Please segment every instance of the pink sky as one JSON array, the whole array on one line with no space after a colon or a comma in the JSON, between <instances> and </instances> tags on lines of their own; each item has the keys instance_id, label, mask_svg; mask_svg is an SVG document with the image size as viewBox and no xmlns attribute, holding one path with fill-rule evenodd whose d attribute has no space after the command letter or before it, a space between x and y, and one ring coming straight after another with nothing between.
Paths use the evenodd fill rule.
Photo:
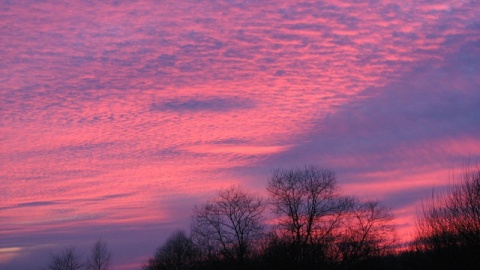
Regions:
<instances>
[{"instance_id":1,"label":"pink sky","mask_svg":"<svg viewBox=\"0 0 480 270\"><path fill-rule=\"evenodd\" d=\"M237 184L263 195L271 170L314 164L335 170L343 192L367 199L380 199L396 214L399 234L409 240L417 209L433 188L441 188L468 162L480 162L480 5L478 1L243 1L236 0L212 1L30 1L0 2L0 199L0 268L13 269L37 268L47 265L49 252L72 244L85 251L100 237L110 243L116 269L137 269L176 228L188 228L192 207L211 197L219 188Z\"/></svg>"}]
</instances>

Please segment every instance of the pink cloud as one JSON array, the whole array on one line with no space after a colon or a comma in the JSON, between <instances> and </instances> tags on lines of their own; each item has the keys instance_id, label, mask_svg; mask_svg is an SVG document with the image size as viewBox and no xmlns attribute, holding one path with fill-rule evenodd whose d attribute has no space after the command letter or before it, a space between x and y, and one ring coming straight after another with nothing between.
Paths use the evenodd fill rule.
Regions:
<instances>
[{"instance_id":1,"label":"pink cloud","mask_svg":"<svg viewBox=\"0 0 480 270\"><path fill-rule=\"evenodd\" d=\"M210 2L146 1L141 0L117 3L57 2L3 3L0 51L2 52L0 102L1 177L0 188L0 232L9 238L0 248L7 251L10 260L28 245L28 238L36 239L36 244L81 235L88 230L109 232L98 227L121 231L146 228L144 234L155 232L152 223L165 235L176 225L186 225L193 206L219 188L242 183L255 190L262 190L270 168L316 162L337 168L346 192L368 192L368 196L407 195L409 190L425 190L445 175L444 167L471 153L475 159L479 143L475 136L478 99L478 7L467 1L452 1L447 4L383 2L379 3L334 1L328 3L310 2ZM400 223L410 224L411 211L399 198ZM121 263L127 269L151 247ZM41 237L53 229L59 232L50 239Z\"/></svg>"}]
</instances>

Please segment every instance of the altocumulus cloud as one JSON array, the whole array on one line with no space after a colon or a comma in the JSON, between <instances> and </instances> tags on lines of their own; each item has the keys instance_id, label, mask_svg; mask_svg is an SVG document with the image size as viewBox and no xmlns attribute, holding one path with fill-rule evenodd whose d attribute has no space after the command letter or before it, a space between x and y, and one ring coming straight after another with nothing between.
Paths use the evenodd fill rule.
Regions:
<instances>
[{"instance_id":1,"label":"altocumulus cloud","mask_svg":"<svg viewBox=\"0 0 480 270\"><path fill-rule=\"evenodd\" d=\"M318 121L315 127L304 135L305 142L274 158L269 163L276 164L291 161L331 160L333 166L342 168L342 172L351 171L368 171L373 169L410 168L416 162L420 164L436 160L442 156L442 160L448 164L457 163L459 156L453 153L451 143L462 143L466 147L463 159L476 149L468 150L467 141L476 139L480 131L478 124L480 117L480 93L478 89L479 80L477 76L479 57L470 46L465 46L461 51L447 57L441 66L433 68L430 64L421 65L400 76L397 81L382 87L366 89L361 98L343 105L336 111ZM354 160L353 164L345 160ZM471 156L474 160L479 156Z\"/></svg>"},{"instance_id":2,"label":"altocumulus cloud","mask_svg":"<svg viewBox=\"0 0 480 270\"><path fill-rule=\"evenodd\" d=\"M209 97L205 98L181 98L171 99L165 102L153 103L151 106L151 111L165 111L188 112L226 112L241 109L247 109L254 108L256 104L253 100L248 99L244 98L230 97L226 98L222 97Z\"/></svg>"}]
</instances>

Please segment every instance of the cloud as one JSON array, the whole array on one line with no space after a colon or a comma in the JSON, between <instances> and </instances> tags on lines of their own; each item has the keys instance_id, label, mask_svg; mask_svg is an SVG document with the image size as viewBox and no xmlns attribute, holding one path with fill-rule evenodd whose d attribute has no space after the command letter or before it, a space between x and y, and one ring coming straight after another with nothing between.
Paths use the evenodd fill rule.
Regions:
<instances>
[{"instance_id":1,"label":"cloud","mask_svg":"<svg viewBox=\"0 0 480 270\"><path fill-rule=\"evenodd\" d=\"M451 1L448 6L432 6L428 2L336 1L152 1L136 0L101 3L93 1L29 1L7 1L2 16L5 27L0 28L2 59L0 66L0 131L5 161L0 177L0 194L8 206L32 207L35 211L17 211L13 208L2 211L1 230L6 231L3 243L58 243L60 237L69 238L74 243L85 238L75 235L80 231L96 235L117 230L114 224L123 223L126 230L112 238L129 244L118 245L118 257L129 264L152 251L170 231L163 225L171 221L187 225L191 207L199 198L220 187L235 183L263 189L269 168L317 163L338 171L340 182L358 194L392 194L390 204L403 208L411 188L422 188L442 179L444 172L427 183L420 181L430 172L454 163L470 149L478 154L478 108L479 34L478 5L473 1ZM9 269L31 269L49 257L46 252L27 266L0 266ZM131 234L146 227L152 228L140 243ZM63 234L41 235L52 231L50 221L57 226L67 226ZM138 256L133 258L130 250L133 245ZM412 201L419 197L420 192L411 194ZM152 241L155 232L160 236L158 242ZM101 233L92 227L103 227Z\"/></svg>"},{"instance_id":2,"label":"cloud","mask_svg":"<svg viewBox=\"0 0 480 270\"><path fill-rule=\"evenodd\" d=\"M123 193L113 194L102 196L98 198L92 199L95 201L104 201L113 199L124 198L132 196L136 194L135 192L130 192L132 193Z\"/></svg>"},{"instance_id":3,"label":"cloud","mask_svg":"<svg viewBox=\"0 0 480 270\"><path fill-rule=\"evenodd\" d=\"M185 150L194 153L222 154L250 155L268 155L278 153L283 151L290 146L257 146L253 145L225 144L220 145L216 144L211 145L197 145L183 148Z\"/></svg>"},{"instance_id":4,"label":"cloud","mask_svg":"<svg viewBox=\"0 0 480 270\"><path fill-rule=\"evenodd\" d=\"M177 60L177 58L175 55L163 54L156 59L158 60L160 65L163 66L171 67L174 66Z\"/></svg>"},{"instance_id":5,"label":"cloud","mask_svg":"<svg viewBox=\"0 0 480 270\"><path fill-rule=\"evenodd\" d=\"M18 208L25 207L45 206L57 204L57 202L49 201L40 201L36 202L32 202L22 203L17 205Z\"/></svg>"},{"instance_id":6,"label":"cloud","mask_svg":"<svg viewBox=\"0 0 480 270\"><path fill-rule=\"evenodd\" d=\"M318 120L315 128L305 134L303 140L308 141L293 148L282 156L290 160L337 160L336 164L342 167L352 166L347 160L353 160L354 164L376 167L380 170L391 165L399 164L422 163L419 159L438 154L440 150L445 151L457 151L448 145L456 140L463 140L465 145L465 156L469 155L468 140L477 138L480 133L478 122L480 118L480 92L478 88L480 81L478 75L480 56L472 50L473 45L469 45L456 54L450 55L440 67L432 67L431 64L420 65L411 72L404 74L393 83L377 88L370 88L361 93L358 98L341 106L337 110ZM418 159L405 162L419 154ZM444 158L453 158L447 153ZM374 161L379 163L368 164Z\"/></svg>"},{"instance_id":7,"label":"cloud","mask_svg":"<svg viewBox=\"0 0 480 270\"><path fill-rule=\"evenodd\" d=\"M254 101L246 98L236 97L232 98L214 97L208 97L204 98L181 98L171 99L165 102L151 104L151 111L165 111L188 112L200 112L204 111L209 112L227 112L240 109L247 109L254 108L256 105Z\"/></svg>"},{"instance_id":8,"label":"cloud","mask_svg":"<svg viewBox=\"0 0 480 270\"><path fill-rule=\"evenodd\" d=\"M34 201L30 202L20 203L12 206L0 207L0 211L3 210L15 208L35 207L48 206L59 204L59 202L53 201Z\"/></svg>"}]
</instances>

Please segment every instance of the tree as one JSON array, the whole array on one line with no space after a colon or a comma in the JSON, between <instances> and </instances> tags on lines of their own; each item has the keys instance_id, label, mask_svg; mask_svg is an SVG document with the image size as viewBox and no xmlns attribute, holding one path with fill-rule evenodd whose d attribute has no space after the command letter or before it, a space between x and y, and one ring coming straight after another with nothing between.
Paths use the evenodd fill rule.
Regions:
<instances>
[{"instance_id":1,"label":"tree","mask_svg":"<svg viewBox=\"0 0 480 270\"><path fill-rule=\"evenodd\" d=\"M262 221L262 216L265 206L262 199L250 194L235 186L219 192L217 197L199 207L195 207L192 226L192 232L195 243L205 251L205 255L207 259L224 259L233 261L241 267L246 259L252 254L256 241L262 237L264 227Z\"/></svg>"},{"instance_id":2,"label":"tree","mask_svg":"<svg viewBox=\"0 0 480 270\"><path fill-rule=\"evenodd\" d=\"M343 226L343 232L337 244L340 259L345 266L357 268L356 263L365 261L374 257L385 256L392 249L395 242L395 227L392 222L394 217L389 210L378 201L374 201L360 202L356 200L348 216L345 220Z\"/></svg>"},{"instance_id":3,"label":"tree","mask_svg":"<svg viewBox=\"0 0 480 270\"><path fill-rule=\"evenodd\" d=\"M278 229L290 243L289 256L293 256L292 260L297 264L317 264L320 262L306 262L314 258L327 257L329 244L333 242L342 219L353 204L350 198L340 196L337 187L335 173L330 170L323 169L310 165L302 169L282 170L275 170L268 182L267 190L270 195L274 213L278 215Z\"/></svg>"},{"instance_id":4,"label":"tree","mask_svg":"<svg viewBox=\"0 0 480 270\"><path fill-rule=\"evenodd\" d=\"M289 234L295 243L305 243L312 242L314 238L325 236L330 232L339 221L337 214L344 212L349 204L348 200L340 197L337 188L335 174L333 171L321 169L314 166L308 166L303 169L283 170L278 170L274 171L268 183L267 190L270 194L274 212L279 216L279 227ZM332 219L327 217L335 217Z\"/></svg>"},{"instance_id":5,"label":"tree","mask_svg":"<svg viewBox=\"0 0 480 270\"><path fill-rule=\"evenodd\" d=\"M180 270L193 268L192 266L196 263L199 252L193 243L190 237L189 238L183 230L177 230L167 239L166 243L157 250L153 258L150 258L147 264L143 266L143 270Z\"/></svg>"},{"instance_id":6,"label":"tree","mask_svg":"<svg viewBox=\"0 0 480 270\"><path fill-rule=\"evenodd\" d=\"M75 247L69 247L65 249L64 250L57 253L52 253L51 256L51 260L48 269L53 270L77 270L82 268L84 266L82 265L80 256L78 255Z\"/></svg>"},{"instance_id":7,"label":"tree","mask_svg":"<svg viewBox=\"0 0 480 270\"><path fill-rule=\"evenodd\" d=\"M415 248L420 251L432 255L436 258L435 263L440 263L444 265L453 264L457 267L468 269L476 269L480 268L480 259L477 254L480 254L480 168L467 168L458 182L443 193L432 193L432 199L430 204L424 205L422 216L419 218L417 226L417 235L415 243Z\"/></svg>"},{"instance_id":8,"label":"tree","mask_svg":"<svg viewBox=\"0 0 480 270\"><path fill-rule=\"evenodd\" d=\"M111 258L111 254L108 248L108 246L107 242L106 242L101 239L99 239L92 248L91 251L91 255L87 262L87 270L108 270L110 267Z\"/></svg>"}]
</instances>

